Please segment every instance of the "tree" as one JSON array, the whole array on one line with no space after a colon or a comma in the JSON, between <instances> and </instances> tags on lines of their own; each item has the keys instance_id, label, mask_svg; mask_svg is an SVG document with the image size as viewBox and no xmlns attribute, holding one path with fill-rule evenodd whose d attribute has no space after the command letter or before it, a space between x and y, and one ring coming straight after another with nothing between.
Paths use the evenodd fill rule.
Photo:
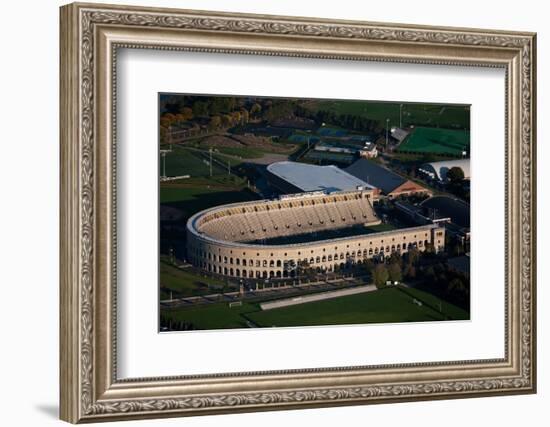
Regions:
<instances>
[{"instance_id":1,"label":"tree","mask_svg":"<svg viewBox=\"0 0 550 427\"><path fill-rule=\"evenodd\" d=\"M402 280L402 276L401 267L396 263L390 263L388 269L389 279L393 282Z\"/></svg>"},{"instance_id":2,"label":"tree","mask_svg":"<svg viewBox=\"0 0 550 427\"><path fill-rule=\"evenodd\" d=\"M186 116L184 114L180 113L179 113L175 115L175 122L182 122L186 121Z\"/></svg>"},{"instance_id":3,"label":"tree","mask_svg":"<svg viewBox=\"0 0 550 427\"><path fill-rule=\"evenodd\" d=\"M425 275L430 282L435 282L436 278L436 274L435 270L433 266L428 266L425 271Z\"/></svg>"},{"instance_id":4,"label":"tree","mask_svg":"<svg viewBox=\"0 0 550 427\"><path fill-rule=\"evenodd\" d=\"M241 116L241 120L242 124L244 124L248 123L249 119L249 112L244 108L243 107L240 111Z\"/></svg>"},{"instance_id":5,"label":"tree","mask_svg":"<svg viewBox=\"0 0 550 427\"><path fill-rule=\"evenodd\" d=\"M262 108L259 103L254 103L256 104L253 104L250 110L250 115L256 118L258 117L262 110Z\"/></svg>"},{"instance_id":6,"label":"tree","mask_svg":"<svg viewBox=\"0 0 550 427\"><path fill-rule=\"evenodd\" d=\"M417 248L411 247L408 251L406 256L408 265L414 265L418 262L420 255L420 253Z\"/></svg>"},{"instance_id":7,"label":"tree","mask_svg":"<svg viewBox=\"0 0 550 427\"><path fill-rule=\"evenodd\" d=\"M176 117L175 114L171 113L164 113L162 116L162 118L167 120L171 122L173 122L174 121Z\"/></svg>"},{"instance_id":8,"label":"tree","mask_svg":"<svg viewBox=\"0 0 550 427\"><path fill-rule=\"evenodd\" d=\"M209 111L208 104L207 102L203 101L196 101L193 105L192 110L192 114L196 117L203 116L207 116Z\"/></svg>"},{"instance_id":9,"label":"tree","mask_svg":"<svg viewBox=\"0 0 550 427\"><path fill-rule=\"evenodd\" d=\"M462 246L460 242L456 241L454 241L450 246L450 253L454 256L460 256L462 253Z\"/></svg>"},{"instance_id":10,"label":"tree","mask_svg":"<svg viewBox=\"0 0 550 427\"><path fill-rule=\"evenodd\" d=\"M164 126L161 125L159 129L160 129L160 140L161 144L163 144L167 142L167 137L168 129Z\"/></svg>"},{"instance_id":11,"label":"tree","mask_svg":"<svg viewBox=\"0 0 550 427\"><path fill-rule=\"evenodd\" d=\"M220 116L212 116L208 125L209 129L212 130L219 128L221 125L222 121Z\"/></svg>"},{"instance_id":12,"label":"tree","mask_svg":"<svg viewBox=\"0 0 550 427\"><path fill-rule=\"evenodd\" d=\"M240 123L241 121L241 113L239 111L235 111L231 113L232 118L235 124L236 123Z\"/></svg>"},{"instance_id":13,"label":"tree","mask_svg":"<svg viewBox=\"0 0 550 427\"><path fill-rule=\"evenodd\" d=\"M464 174L463 170L459 167L455 166L456 167L453 167L447 171L447 178L450 182L454 184L459 183L464 179Z\"/></svg>"},{"instance_id":14,"label":"tree","mask_svg":"<svg viewBox=\"0 0 550 427\"><path fill-rule=\"evenodd\" d=\"M167 128L172 124L172 120L170 118L166 117L161 117L160 121L160 125L165 128Z\"/></svg>"},{"instance_id":15,"label":"tree","mask_svg":"<svg viewBox=\"0 0 550 427\"><path fill-rule=\"evenodd\" d=\"M180 111L180 112L184 118L184 120L191 120L193 117L193 111L191 108L187 107L182 107Z\"/></svg>"},{"instance_id":16,"label":"tree","mask_svg":"<svg viewBox=\"0 0 550 427\"><path fill-rule=\"evenodd\" d=\"M400 254L396 252L394 252L390 255L389 262L391 264L397 264L400 268L402 265L402 258Z\"/></svg>"},{"instance_id":17,"label":"tree","mask_svg":"<svg viewBox=\"0 0 550 427\"><path fill-rule=\"evenodd\" d=\"M415 265L407 265L404 270L404 274L407 279L412 279L416 278L416 268L413 266Z\"/></svg>"},{"instance_id":18,"label":"tree","mask_svg":"<svg viewBox=\"0 0 550 427\"><path fill-rule=\"evenodd\" d=\"M434 247L433 243L426 243L424 253L427 255L431 256L435 254L435 245Z\"/></svg>"},{"instance_id":19,"label":"tree","mask_svg":"<svg viewBox=\"0 0 550 427\"><path fill-rule=\"evenodd\" d=\"M311 279L315 276L315 272L313 268L310 265L308 261L304 259L305 260L299 260L297 264L298 270L298 276L306 276L306 277Z\"/></svg>"},{"instance_id":20,"label":"tree","mask_svg":"<svg viewBox=\"0 0 550 427\"><path fill-rule=\"evenodd\" d=\"M221 116L222 121L222 125L224 128L228 128L232 126L233 122L233 118L232 116L228 114L225 114Z\"/></svg>"},{"instance_id":21,"label":"tree","mask_svg":"<svg viewBox=\"0 0 550 427\"><path fill-rule=\"evenodd\" d=\"M386 282L389 278L389 274L388 270L384 264L377 264L374 270L373 275L373 281L377 288L381 288L385 286Z\"/></svg>"},{"instance_id":22,"label":"tree","mask_svg":"<svg viewBox=\"0 0 550 427\"><path fill-rule=\"evenodd\" d=\"M364 261L363 265L366 271L370 273L374 270L375 266L374 261L373 263L372 259L368 259Z\"/></svg>"},{"instance_id":23,"label":"tree","mask_svg":"<svg viewBox=\"0 0 550 427\"><path fill-rule=\"evenodd\" d=\"M467 290L462 280L458 278L455 278L450 281L448 286L447 289L449 293L457 292L458 293L463 293Z\"/></svg>"}]
</instances>

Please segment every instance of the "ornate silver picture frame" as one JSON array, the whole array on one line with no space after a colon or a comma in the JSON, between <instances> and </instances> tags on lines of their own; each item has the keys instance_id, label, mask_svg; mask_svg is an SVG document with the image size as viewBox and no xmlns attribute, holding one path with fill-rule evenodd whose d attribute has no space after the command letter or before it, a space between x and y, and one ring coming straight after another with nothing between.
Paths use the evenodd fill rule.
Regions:
<instances>
[{"instance_id":1,"label":"ornate silver picture frame","mask_svg":"<svg viewBox=\"0 0 550 427\"><path fill-rule=\"evenodd\" d=\"M60 240L60 417L71 423L314 407L530 393L536 392L536 212L535 153L536 35L531 33L451 28L224 13L76 3L61 7L60 70L61 199ZM455 66L498 67L505 71L505 177L505 245L505 310L504 357L500 359L303 369L147 378L121 379L117 376L116 284L117 252L116 215L116 74L117 48L276 56Z\"/></svg>"}]
</instances>

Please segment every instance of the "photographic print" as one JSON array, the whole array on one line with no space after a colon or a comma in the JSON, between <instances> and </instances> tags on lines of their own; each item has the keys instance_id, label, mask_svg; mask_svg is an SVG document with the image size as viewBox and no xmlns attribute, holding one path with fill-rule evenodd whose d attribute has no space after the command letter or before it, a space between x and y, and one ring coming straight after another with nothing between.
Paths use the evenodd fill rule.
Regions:
<instances>
[{"instance_id":1,"label":"photographic print","mask_svg":"<svg viewBox=\"0 0 550 427\"><path fill-rule=\"evenodd\" d=\"M160 328L161 332L241 328L288 327L378 323L469 320L470 314L469 244L470 240L470 105L242 96L228 96L163 93L159 95L159 147L160 219L159 270Z\"/></svg>"}]
</instances>

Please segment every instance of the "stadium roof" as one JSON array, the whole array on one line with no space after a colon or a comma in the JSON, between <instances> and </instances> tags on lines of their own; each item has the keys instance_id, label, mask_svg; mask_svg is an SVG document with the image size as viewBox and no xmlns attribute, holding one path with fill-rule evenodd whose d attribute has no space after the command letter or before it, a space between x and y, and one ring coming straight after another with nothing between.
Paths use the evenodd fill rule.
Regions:
<instances>
[{"instance_id":1,"label":"stadium roof","mask_svg":"<svg viewBox=\"0 0 550 427\"><path fill-rule=\"evenodd\" d=\"M406 182L406 179L384 167L374 162L367 159L359 159L344 170L354 176L383 191L383 193L388 194Z\"/></svg>"},{"instance_id":2,"label":"stadium roof","mask_svg":"<svg viewBox=\"0 0 550 427\"><path fill-rule=\"evenodd\" d=\"M419 169L427 170L435 175L436 179L443 181L446 179L447 171L453 167L457 167L461 168L464 174L464 179L470 179L470 159L459 159L455 160L450 160L427 163L422 165Z\"/></svg>"},{"instance_id":3,"label":"stadium roof","mask_svg":"<svg viewBox=\"0 0 550 427\"><path fill-rule=\"evenodd\" d=\"M372 186L337 167L333 165L325 166L320 166L302 163L287 161L283 161L270 164L266 169L272 174L284 180L303 191L324 191L328 192L356 190L358 186L373 188Z\"/></svg>"}]
</instances>

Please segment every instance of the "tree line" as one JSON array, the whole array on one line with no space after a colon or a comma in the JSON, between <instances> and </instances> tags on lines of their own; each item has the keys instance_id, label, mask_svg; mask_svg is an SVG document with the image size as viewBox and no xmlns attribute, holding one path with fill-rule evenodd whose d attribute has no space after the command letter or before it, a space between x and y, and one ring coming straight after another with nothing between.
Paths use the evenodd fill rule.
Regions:
<instances>
[{"instance_id":1,"label":"tree line","mask_svg":"<svg viewBox=\"0 0 550 427\"><path fill-rule=\"evenodd\" d=\"M322 109L316 111L303 106L297 106L295 111L296 115L314 120L319 124L326 123L336 126L356 131L371 132L376 132L380 130L378 122L361 115L347 114L340 114L331 110Z\"/></svg>"},{"instance_id":2,"label":"tree line","mask_svg":"<svg viewBox=\"0 0 550 427\"><path fill-rule=\"evenodd\" d=\"M257 121L264 121L269 124L281 119L287 119L295 117L312 120L319 125L324 123L352 130L366 132L379 131L378 122L360 115L342 114L327 109L317 110L305 106L303 100L282 99L225 97L173 96L161 101L161 115L160 119L161 131L165 133L170 126L176 126L184 123L198 126L197 122L211 130L226 128L247 123L251 120Z\"/></svg>"},{"instance_id":3,"label":"tree line","mask_svg":"<svg viewBox=\"0 0 550 427\"><path fill-rule=\"evenodd\" d=\"M196 326L191 322L181 320L177 320L163 314L161 314L160 319L160 328L163 329L165 328L171 331L177 331L196 330Z\"/></svg>"},{"instance_id":4,"label":"tree line","mask_svg":"<svg viewBox=\"0 0 550 427\"><path fill-rule=\"evenodd\" d=\"M432 247L428 247L424 253L415 248L402 255L394 253L384 262L377 263L369 259L362 265L371 274L373 282L379 289L386 287L387 282L400 282L405 280L418 288L426 291L469 311L470 303L470 295L469 278L463 274L450 269L445 260L435 253Z\"/></svg>"}]
</instances>

